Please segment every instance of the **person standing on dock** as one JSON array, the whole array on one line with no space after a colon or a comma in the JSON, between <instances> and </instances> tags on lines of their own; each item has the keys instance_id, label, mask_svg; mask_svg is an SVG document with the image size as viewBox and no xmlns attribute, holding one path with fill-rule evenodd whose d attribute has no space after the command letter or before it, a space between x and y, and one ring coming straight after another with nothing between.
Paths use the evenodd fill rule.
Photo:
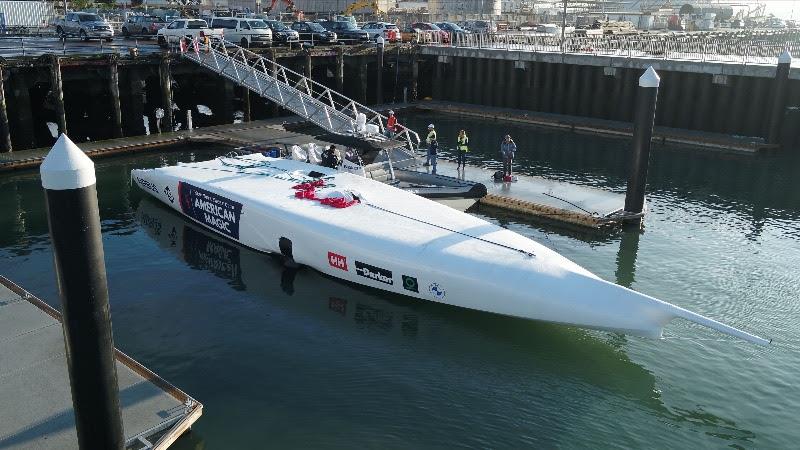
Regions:
<instances>
[{"instance_id":1,"label":"person standing on dock","mask_svg":"<svg viewBox=\"0 0 800 450\"><path fill-rule=\"evenodd\" d=\"M428 146L427 158L426 161L425 166L431 166L432 155L433 157L433 163L435 167L435 158L436 152L434 147L438 145L437 138L437 134L435 128L433 124L428 124L428 133L426 138L426 142Z\"/></svg>"},{"instance_id":2,"label":"person standing on dock","mask_svg":"<svg viewBox=\"0 0 800 450\"><path fill-rule=\"evenodd\" d=\"M464 129L459 131L457 139L457 171L459 168L464 169L465 167L465 158L468 151L468 144L469 140Z\"/></svg>"},{"instance_id":3,"label":"person standing on dock","mask_svg":"<svg viewBox=\"0 0 800 450\"><path fill-rule=\"evenodd\" d=\"M386 131L385 135L389 138L393 138L397 132L398 126L396 117L394 111L388 110L388 116L386 126Z\"/></svg>"},{"instance_id":4,"label":"person standing on dock","mask_svg":"<svg viewBox=\"0 0 800 450\"><path fill-rule=\"evenodd\" d=\"M500 151L503 161L503 173L505 179L510 179L512 172L512 164L515 153L517 148L515 143L510 135L505 135L503 142L501 144Z\"/></svg>"}]
</instances>

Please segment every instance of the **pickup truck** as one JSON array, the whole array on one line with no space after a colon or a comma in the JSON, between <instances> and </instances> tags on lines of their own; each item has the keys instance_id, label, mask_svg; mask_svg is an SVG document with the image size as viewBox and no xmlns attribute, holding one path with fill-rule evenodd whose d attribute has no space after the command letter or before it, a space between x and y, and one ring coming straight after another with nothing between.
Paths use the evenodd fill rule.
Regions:
<instances>
[{"instance_id":1,"label":"pickup truck","mask_svg":"<svg viewBox=\"0 0 800 450\"><path fill-rule=\"evenodd\" d=\"M83 40L96 39L104 39L112 42L114 34L113 30L110 24L97 14L77 12L67 13L63 19L57 19L54 23L56 29L56 33L63 39L69 36L76 36Z\"/></svg>"},{"instance_id":2,"label":"pickup truck","mask_svg":"<svg viewBox=\"0 0 800 450\"><path fill-rule=\"evenodd\" d=\"M171 44L178 44L183 36L184 37L195 39L206 37L213 39L219 39L223 38L223 29L211 29L205 20L197 19L179 19L173 21L168 25L158 30L157 35L158 44L162 47L167 47Z\"/></svg>"}]
</instances>

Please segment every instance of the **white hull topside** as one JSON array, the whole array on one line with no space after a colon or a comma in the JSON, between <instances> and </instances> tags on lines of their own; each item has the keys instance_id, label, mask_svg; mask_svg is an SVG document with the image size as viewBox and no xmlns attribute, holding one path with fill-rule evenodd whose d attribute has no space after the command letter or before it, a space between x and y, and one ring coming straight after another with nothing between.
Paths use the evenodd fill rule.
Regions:
<instances>
[{"instance_id":1,"label":"white hull topside","mask_svg":"<svg viewBox=\"0 0 800 450\"><path fill-rule=\"evenodd\" d=\"M291 255L296 263L306 265L333 277L411 297L505 315L657 338L670 320L680 317L761 345L769 341L676 306L601 279L553 251L525 237L481 219L393 187L363 177L292 160L274 159L257 154L131 172L133 181L146 192L204 227L261 252L281 253L280 239L291 241ZM297 198L293 186L310 179L309 172L323 173L326 186L316 189L319 197L336 190L354 192L361 201L347 208L335 208L312 200Z\"/></svg>"}]
</instances>

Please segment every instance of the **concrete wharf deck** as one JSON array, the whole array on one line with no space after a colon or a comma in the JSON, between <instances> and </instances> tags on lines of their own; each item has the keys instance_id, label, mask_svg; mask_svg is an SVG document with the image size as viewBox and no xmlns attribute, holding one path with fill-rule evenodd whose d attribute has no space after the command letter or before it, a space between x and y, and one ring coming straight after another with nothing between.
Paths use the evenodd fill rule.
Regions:
<instances>
[{"instance_id":1,"label":"concrete wharf deck","mask_svg":"<svg viewBox=\"0 0 800 450\"><path fill-rule=\"evenodd\" d=\"M0 449L70 449L78 446L63 336L59 312L4 277L0 276L0 399ZM130 449L166 449L202 415L202 405L120 351L116 349L117 370L126 447Z\"/></svg>"}]
</instances>

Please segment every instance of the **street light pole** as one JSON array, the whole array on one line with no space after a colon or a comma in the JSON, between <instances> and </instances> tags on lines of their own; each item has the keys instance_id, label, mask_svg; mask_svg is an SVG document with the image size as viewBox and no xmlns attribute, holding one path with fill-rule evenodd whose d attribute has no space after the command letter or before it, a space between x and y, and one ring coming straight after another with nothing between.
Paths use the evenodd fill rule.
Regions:
<instances>
[{"instance_id":1,"label":"street light pole","mask_svg":"<svg viewBox=\"0 0 800 450\"><path fill-rule=\"evenodd\" d=\"M563 9L562 22L561 39L562 53L564 52L565 48L565 30L566 26L567 4L567 0L563 0Z\"/></svg>"}]
</instances>

